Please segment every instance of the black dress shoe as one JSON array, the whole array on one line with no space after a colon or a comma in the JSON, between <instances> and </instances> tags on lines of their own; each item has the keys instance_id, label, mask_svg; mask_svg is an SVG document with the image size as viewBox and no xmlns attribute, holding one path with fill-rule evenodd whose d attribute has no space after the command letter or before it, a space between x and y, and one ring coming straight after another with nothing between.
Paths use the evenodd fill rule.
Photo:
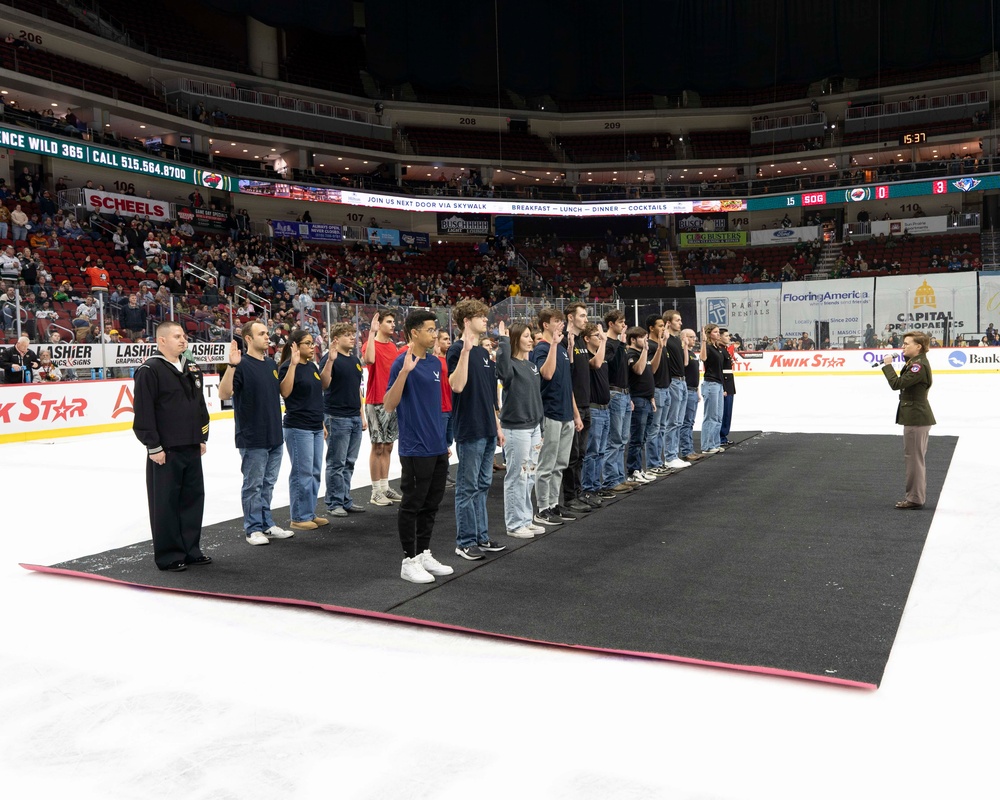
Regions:
<instances>
[{"instance_id":1,"label":"black dress shoe","mask_svg":"<svg viewBox=\"0 0 1000 800\"><path fill-rule=\"evenodd\" d=\"M194 559L187 559L184 563L189 566L200 565L204 565L212 563L212 558L206 555L203 555L199 557Z\"/></svg>"},{"instance_id":2,"label":"black dress shoe","mask_svg":"<svg viewBox=\"0 0 1000 800\"><path fill-rule=\"evenodd\" d=\"M577 499L572 499L565 504L565 508L571 511L583 513L588 513L593 509L590 505ZM561 506L557 506L557 511L563 507Z\"/></svg>"},{"instance_id":3,"label":"black dress shoe","mask_svg":"<svg viewBox=\"0 0 1000 800\"><path fill-rule=\"evenodd\" d=\"M164 567L159 567L160 571L164 571L179 572L186 571L187 567L184 561L176 561L171 563Z\"/></svg>"},{"instance_id":4,"label":"black dress shoe","mask_svg":"<svg viewBox=\"0 0 1000 800\"><path fill-rule=\"evenodd\" d=\"M919 509L923 508L923 504L915 503L907 500L903 500L896 503L895 508L903 510L914 509Z\"/></svg>"}]
</instances>

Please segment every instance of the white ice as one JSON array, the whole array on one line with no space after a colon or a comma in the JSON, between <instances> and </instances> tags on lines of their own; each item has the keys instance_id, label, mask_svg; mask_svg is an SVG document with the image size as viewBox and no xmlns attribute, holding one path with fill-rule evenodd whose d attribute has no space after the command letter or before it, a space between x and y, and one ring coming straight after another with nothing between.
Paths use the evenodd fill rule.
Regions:
<instances>
[{"instance_id":1,"label":"white ice","mask_svg":"<svg viewBox=\"0 0 1000 800\"><path fill-rule=\"evenodd\" d=\"M997 657L1000 653L1000 551L994 519L1000 434L996 411L1000 376L938 375L930 397L939 422L933 434L960 437L880 690L866 691L725 670L527 645L289 607L152 591L27 572L17 562L47 564L139 541L148 535L142 452L130 432L0 446L3 530L0 593L5 619L0 648L0 788L1 797L254 799L311 798L727 798L981 798L996 792ZM740 380L735 409L735 429L894 434L895 397L878 372L863 377L748 377ZM209 488L206 524L238 517L240 478L230 422L216 422L205 463ZM900 469L856 492L879 495L886 515L901 513L891 507L902 494L901 440ZM283 472L274 505L287 505L287 472ZM358 463L358 484L367 479L367 449ZM841 483L855 480L847 461L837 470ZM448 562L446 542L435 551Z\"/></svg>"}]
</instances>

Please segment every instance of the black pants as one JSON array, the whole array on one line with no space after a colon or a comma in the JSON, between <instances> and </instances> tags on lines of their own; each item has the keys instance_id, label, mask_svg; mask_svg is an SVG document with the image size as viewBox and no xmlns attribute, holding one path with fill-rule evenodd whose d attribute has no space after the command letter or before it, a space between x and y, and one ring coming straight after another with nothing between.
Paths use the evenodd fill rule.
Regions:
<instances>
[{"instance_id":1,"label":"black pants","mask_svg":"<svg viewBox=\"0 0 1000 800\"><path fill-rule=\"evenodd\" d=\"M399 506L398 519L399 538L405 557L411 558L429 548L437 511L444 494L449 464L447 454L429 457L412 457L400 456L402 470L401 479L402 500Z\"/></svg>"},{"instance_id":2,"label":"black pants","mask_svg":"<svg viewBox=\"0 0 1000 800\"><path fill-rule=\"evenodd\" d=\"M155 561L158 567L163 568L174 562L195 559L201 556L200 541L205 495L200 445L167 450L164 465L159 465L146 457L146 478L149 513Z\"/></svg>"},{"instance_id":3,"label":"black pants","mask_svg":"<svg viewBox=\"0 0 1000 800\"><path fill-rule=\"evenodd\" d=\"M566 502L579 497L582 490L582 467L587 448L591 421L590 408L586 407L578 410L584 425L581 431L574 431L568 467L564 470L562 484L564 497Z\"/></svg>"}]
</instances>

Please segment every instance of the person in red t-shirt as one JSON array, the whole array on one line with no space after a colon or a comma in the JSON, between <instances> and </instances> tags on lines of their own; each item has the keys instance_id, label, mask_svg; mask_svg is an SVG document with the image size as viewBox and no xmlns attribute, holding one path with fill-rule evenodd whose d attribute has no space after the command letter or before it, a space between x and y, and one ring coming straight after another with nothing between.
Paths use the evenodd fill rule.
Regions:
<instances>
[{"instance_id":1,"label":"person in red t-shirt","mask_svg":"<svg viewBox=\"0 0 1000 800\"><path fill-rule=\"evenodd\" d=\"M394 316L390 311L383 314L375 312L364 353L364 358L368 371L365 411L371 440L370 469L372 484L371 504L385 506L402 501L402 496L388 486L388 475L393 445L398 438L398 426L395 412L386 412L383 406L384 396L388 388L389 372L398 354L397 348L392 338L394 331Z\"/></svg>"},{"instance_id":2,"label":"person in red t-shirt","mask_svg":"<svg viewBox=\"0 0 1000 800\"><path fill-rule=\"evenodd\" d=\"M452 392L448 379L448 371L446 355L452 341L450 335L447 330L440 330L437 338L434 353L441 363L442 389L442 411L446 421L446 443L448 447L448 455L451 456L451 446L454 439L454 431L452 419ZM452 487L456 484L449 475L446 482L447 489Z\"/></svg>"}]
</instances>

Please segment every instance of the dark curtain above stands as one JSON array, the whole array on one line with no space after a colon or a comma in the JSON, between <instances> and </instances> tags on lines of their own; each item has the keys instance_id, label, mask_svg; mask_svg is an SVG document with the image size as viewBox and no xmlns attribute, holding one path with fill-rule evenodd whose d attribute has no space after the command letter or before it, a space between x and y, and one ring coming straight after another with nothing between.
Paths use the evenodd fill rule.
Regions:
<instances>
[{"instance_id":1,"label":"dark curtain above stands","mask_svg":"<svg viewBox=\"0 0 1000 800\"><path fill-rule=\"evenodd\" d=\"M774 85L806 83L833 76L864 76L890 69L914 69L984 56L991 51L991 3L986 0L964 2L881 0L842 0L833 4L796 0L678 0L674 2L571 0L498 0L501 86L527 96L549 94L562 97L621 96L624 46L625 93L677 94L684 89L717 94L736 89L765 89ZM406 82L438 91L460 88L485 93L497 91L494 3L457 4L448 0L423 0L420 4L398 0L366 0L368 70L386 85Z\"/></svg>"}]
</instances>

